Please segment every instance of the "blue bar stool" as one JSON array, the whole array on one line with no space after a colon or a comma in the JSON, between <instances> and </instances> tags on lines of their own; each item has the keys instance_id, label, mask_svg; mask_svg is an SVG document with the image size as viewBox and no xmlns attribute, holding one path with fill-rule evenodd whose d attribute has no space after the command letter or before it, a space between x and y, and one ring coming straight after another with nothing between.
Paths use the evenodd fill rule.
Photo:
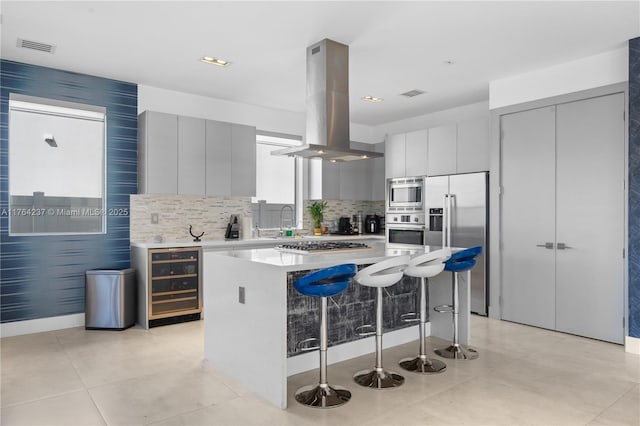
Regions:
<instances>
[{"instance_id":1,"label":"blue bar stool","mask_svg":"<svg viewBox=\"0 0 640 426\"><path fill-rule=\"evenodd\" d=\"M327 305L327 298L337 295L347 289L351 279L356 273L356 264L342 264L313 272L298 279L294 284L294 288L303 295L321 298L320 343L320 375L318 384L305 386L297 390L295 396L296 401L306 406L320 408L329 408L341 405L349 401L351 397L351 392L341 386L330 386L327 381L327 360L328 338Z\"/></svg>"},{"instance_id":2,"label":"blue bar stool","mask_svg":"<svg viewBox=\"0 0 640 426\"><path fill-rule=\"evenodd\" d=\"M415 357L406 358L400 361L399 365L404 369L409 371L428 374L439 373L446 370L446 364L438 359L431 359L427 357L425 333L425 328L427 320L427 287L428 279L441 273L445 267L445 261L451 257L451 248L443 248L443 249L422 254L412 259L403 274L413 277L420 278L420 282L419 317L408 319L409 315L415 317L415 313L406 314L402 315L404 321L419 321L419 355Z\"/></svg>"},{"instance_id":3,"label":"blue bar stool","mask_svg":"<svg viewBox=\"0 0 640 426\"><path fill-rule=\"evenodd\" d=\"M479 246L455 252L445 264L445 270L453 273L453 300L452 305L441 305L434 308L437 312L453 312L453 339L452 344L445 348L435 350L436 354L445 358L452 359L476 359L479 355L477 350L459 344L458 329L459 303L459 297L458 274L462 272L467 272L468 276L467 281L470 286L470 272L476 263L476 258L482 251L482 247Z\"/></svg>"},{"instance_id":4,"label":"blue bar stool","mask_svg":"<svg viewBox=\"0 0 640 426\"><path fill-rule=\"evenodd\" d=\"M369 266L359 271L354 278L356 282L364 286L375 287L377 291L376 310L376 361L375 368L358 372L354 376L355 382L363 386L376 389L390 388L399 386L404 383L404 377L396 373L384 371L382 364L383 304L382 293L382 289L397 283L402 277L405 269L409 263L410 258L407 255L390 258ZM374 332L369 333L362 333L362 335L370 335Z\"/></svg>"}]
</instances>

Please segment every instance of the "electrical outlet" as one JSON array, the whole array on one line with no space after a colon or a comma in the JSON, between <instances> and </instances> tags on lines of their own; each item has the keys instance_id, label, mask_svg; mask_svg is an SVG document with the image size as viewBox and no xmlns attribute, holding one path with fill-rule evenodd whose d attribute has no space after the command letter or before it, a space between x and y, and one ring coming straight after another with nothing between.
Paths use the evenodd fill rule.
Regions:
<instances>
[{"instance_id":1,"label":"electrical outlet","mask_svg":"<svg viewBox=\"0 0 640 426\"><path fill-rule=\"evenodd\" d=\"M151 224L158 224L158 219L159 221L158 214L156 213L152 213L151 216Z\"/></svg>"},{"instance_id":2,"label":"electrical outlet","mask_svg":"<svg viewBox=\"0 0 640 426\"><path fill-rule=\"evenodd\" d=\"M239 303L244 304L245 304L245 287L239 286Z\"/></svg>"}]
</instances>

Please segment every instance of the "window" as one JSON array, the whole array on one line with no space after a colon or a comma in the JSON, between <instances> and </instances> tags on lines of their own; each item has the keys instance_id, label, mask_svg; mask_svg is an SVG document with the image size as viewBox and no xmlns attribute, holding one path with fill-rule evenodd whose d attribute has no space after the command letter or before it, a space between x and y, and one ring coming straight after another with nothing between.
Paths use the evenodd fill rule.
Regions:
<instances>
[{"instance_id":1,"label":"window","mask_svg":"<svg viewBox=\"0 0 640 426\"><path fill-rule=\"evenodd\" d=\"M272 151L301 144L301 138L293 136L279 135L258 131L256 139L257 144L256 151L256 197L252 197L252 207L253 225L262 228L278 228L283 227L302 228L302 159L297 157L291 157L270 155Z\"/></svg>"},{"instance_id":2,"label":"window","mask_svg":"<svg viewBox=\"0 0 640 426\"><path fill-rule=\"evenodd\" d=\"M52 100L16 95L11 95L9 103L9 209L0 213L9 217L9 231L11 235L105 233L105 109L101 107L65 103Z\"/></svg>"}]
</instances>

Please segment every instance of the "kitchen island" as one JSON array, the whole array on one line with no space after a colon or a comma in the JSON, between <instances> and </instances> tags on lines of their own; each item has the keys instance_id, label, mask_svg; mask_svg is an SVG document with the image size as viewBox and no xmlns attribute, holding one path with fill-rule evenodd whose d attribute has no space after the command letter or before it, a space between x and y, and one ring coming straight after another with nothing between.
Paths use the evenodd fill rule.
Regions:
<instances>
[{"instance_id":1,"label":"kitchen island","mask_svg":"<svg viewBox=\"0 0 640 426\"><path fill-rule=\"evenodd\" d=\"M388 249L383 242L368 241L369 249L303 254L284 252L273 248L226 251L204 251L203 273L204 281L205 357L216 367L282 409L287 407L287 376L319 367L317 351L300 353L294 351L296 343L309 337L317 337L317 299L299 296L291 286L294 280L310 271L345 263L354 263L362 267L392 256L406 254L414 255L430 249L412 250ZM359 338L352 330L351 325L363 325L368 318L367 312L374 307L362 287L354 283L350 289L352 293L342 298L340 294L330 306L336 313L329 315L330 347L328 358L331 363L374 352L374 337ZM384 346L388 347L418 340L418 326L400 322L399 317L406 308L415 306L418 284L408 281L389 288L389 310L385 309L385 327ZM451 301L451 279L449 273L444 273L429 282L430 307ZM452 334L451 315L433 313L428 334L450 339ZM469 343L469 299L468 286L461 285L460 342ZM349 318L355 313L360 312L361 318ZM332 330L339 330L332 336Z\"/></svg>"}]
</instances>

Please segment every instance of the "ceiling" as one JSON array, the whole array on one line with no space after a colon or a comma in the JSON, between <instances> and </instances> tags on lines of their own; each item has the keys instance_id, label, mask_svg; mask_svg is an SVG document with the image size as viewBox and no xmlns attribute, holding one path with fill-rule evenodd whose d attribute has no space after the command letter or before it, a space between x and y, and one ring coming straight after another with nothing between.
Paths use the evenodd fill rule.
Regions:
<instances>
[{"instance_id":1,"label":"ceiling","mask_svg":"<svg viewBox=\"0 0 640 426\"><path fill-rule=\"evenodd\" d=\"M39 2L2 0L1 5L2 23L1 58L250 104L301 112L305 109L306 47L326 37L350 45L350 110L352 123L375 125L489 99L489 81L577 59L624 46L628 39L640 36L639 1L457 2L382 2L360 1L351 2L313 1L282 2L152 1L105 1ZM56 45L52 54L17 47L17 38ZM205 55L232 61L232 66L224 68L202 63L198 60ZM428 92L412 99L399 95L413 88ZM381 103L364 102L361 98L367 95L383 98Z\"/></svg>"}]
</instances>

